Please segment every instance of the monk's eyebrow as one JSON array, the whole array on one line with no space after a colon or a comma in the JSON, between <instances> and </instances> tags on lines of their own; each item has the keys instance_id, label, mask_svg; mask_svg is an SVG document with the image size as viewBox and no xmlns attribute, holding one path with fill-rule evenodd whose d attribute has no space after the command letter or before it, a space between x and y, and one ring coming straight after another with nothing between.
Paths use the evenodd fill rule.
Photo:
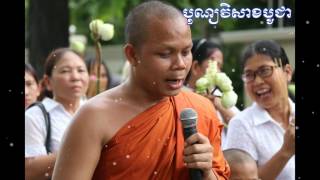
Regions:
<instances>
[{"instance_id":1,"label":"monk's eyebrow","mask_svg":"<svg viewBox=\"0 0 320 180\"><path fill-rule=\"evenodd\" d=\"M182 49L190 49L194 46L191 44L189 45Z\"/></svg>"}]
</instances>

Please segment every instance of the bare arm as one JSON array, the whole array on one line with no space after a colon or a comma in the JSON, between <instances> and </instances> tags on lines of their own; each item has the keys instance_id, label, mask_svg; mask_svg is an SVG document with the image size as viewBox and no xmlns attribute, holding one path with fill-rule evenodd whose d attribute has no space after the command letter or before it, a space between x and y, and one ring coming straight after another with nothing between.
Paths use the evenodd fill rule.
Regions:
<instances>
[{"instance_id":1,"label":"bare arm","mask_svg":"<svg viewBox=\"0 0 320 180\"><path fill-rule=\"evenodd\" d=\"M99 160L100 154L103 144L103 140L102 129L103 125L99 124L99 120L96 113L91 109L84 107L76 115L74 120L67 131L62 142L62 145L58 155L53 174L53 180L90 180L92 177L97 164Z\"/></svg>"},{"instance_id":2,"label":"bare arm","mask_svg":"<svg viewBox=\"0 0 320 180\"><path fill-rule=\"evenodd\" d=\"M44 155L42 156L25 158L25 179L28 180L47 180L51 178L55 161L56 160L56 156L55 154L52 154L48 155Z\"/></svg>"},{"instance_id":3,"label":"bare arm","mask_svg":"<svg viewBox=\"0 0 320 180\"><path fill-rule=\"evenodd\" d=\"M295 127L291 125L290 124L286 131L284 137L284 142L281 148L267 163L260 167L259 168L259 177L263 179L274 179L278 176L285 166L290 159L295 153Z\"/></svg>"}]
</instances>

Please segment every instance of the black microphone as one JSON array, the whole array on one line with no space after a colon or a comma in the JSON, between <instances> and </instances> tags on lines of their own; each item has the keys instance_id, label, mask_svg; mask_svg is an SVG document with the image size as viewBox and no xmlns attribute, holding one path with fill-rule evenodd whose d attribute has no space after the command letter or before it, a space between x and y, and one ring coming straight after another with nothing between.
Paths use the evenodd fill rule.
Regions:
<instances>
[{"instance_id":1,"label":"black microphone","mask_svg":"<svg viewBox=\"0 0 320 180\"><path fill-rule=\"evenodd\" d=\"M186 139L190 136L196 133L197 133L197 121L198 115L197 117L197 112L191 108L186 108L180 113L180 117L183 127L184 139ZM189 173L190 175L191 180L202 180L202 171L199 169L190 169Z\"/></svg>"}]
</instances>

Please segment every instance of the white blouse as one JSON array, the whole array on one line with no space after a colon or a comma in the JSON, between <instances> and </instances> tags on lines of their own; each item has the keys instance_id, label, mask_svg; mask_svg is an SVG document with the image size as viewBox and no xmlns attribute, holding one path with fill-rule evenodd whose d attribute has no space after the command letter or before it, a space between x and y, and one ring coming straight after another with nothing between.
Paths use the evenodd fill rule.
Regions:
<instances>
[{"instance_id":1,"label":"white blouse","mask_svg":"<svg viewBox=\"0 0 320 180\"><path fill-rule=\"evenodd\" d=\"M262 108L254 102L251 106L236 115L229 123L227 137L225 147L224 149L229 149L234 148L243 150L249 153L257 162L259 166L264 164L271 159L274 154L279 151L282 145L285 131L280 124L273 119L266 110ZM279 180L295 180L295 156L293 156L287 163L284 168L276 179ZM289 98L289 102L292 114L293 116L295 113L295 105Z\"/></svg>"},{"instance_id":2,"label":"white blouse","mask_svg":"<svg viewBox=\"0 0 320 180\"><path fill-rule=\"evenodd\" d=\"M47 132L46 127L44 116L41 110L38 106L33 106L25 112L25 157L30 157L42 155L46 155L47 154L45 146L45 141ZM51 126L51 136L50 140L51 146L50 148L52 152L57 152L59 148L63 135L66 129L69 125L72 120L72 115L65 110L64 106L54 100L49 98L45 98L42 102L50 116Z\"/></svg>"}]
</instances>

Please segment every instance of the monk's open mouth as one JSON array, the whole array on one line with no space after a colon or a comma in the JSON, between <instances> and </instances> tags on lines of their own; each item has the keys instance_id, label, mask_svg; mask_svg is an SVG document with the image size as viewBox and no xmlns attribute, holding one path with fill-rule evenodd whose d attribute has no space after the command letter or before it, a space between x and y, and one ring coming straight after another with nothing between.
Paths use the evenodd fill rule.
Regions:
<instances>
[{"instance_id":1,"label":"monk's open mouth","mask_svg":"<svg viewBox=\"0 0 320 180\"><path fill-rule=\"evenodd\" d=\"M175 90L173 89L178 89L182 87L183 83L183 80L181 79L168 79L166 81L168 86L170 87L168 88Z\"/></svg>"}]
</instances>

